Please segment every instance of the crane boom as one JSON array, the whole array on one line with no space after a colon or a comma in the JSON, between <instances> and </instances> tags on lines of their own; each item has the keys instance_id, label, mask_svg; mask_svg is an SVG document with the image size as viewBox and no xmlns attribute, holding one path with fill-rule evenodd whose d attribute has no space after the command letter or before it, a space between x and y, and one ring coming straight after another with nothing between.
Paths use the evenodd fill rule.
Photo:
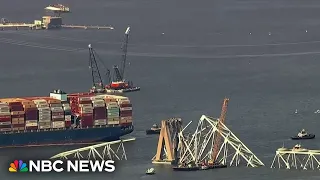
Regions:
<instances>
[{"instance_id":1,"label":"crane boom","mask_svg":"<svg viewBox=\"0 0 320 180\"><path fill-rule=\"evenodd\" d=\"M89 51L89 67L91 70L93 86L93 88L98 89L104 89L103 81L102 80L98 66L96 61L94 49L93 51L91 44L88 45Z\"/></svg>"},{"instance_id":2,"label":"crane boom","mask_svg":"<svg viewBox=\"0 0 320 180\"><path fill-rule=\"evenodd\" d=\"M124 76L126 63L127 51L128 41L129 37L130 27L128 27L125 32L125 37L124 42L122 47L123 53L122 58L122 62L121 66L120 73L122 79L120 80L124 80Z\"/></svg>"},{"instance_id":3,"label":"crane boom","mask_svg":"<svg viewBox=\"0 0 320 180\"><path fill-rule=\"evenodd\" d=\"M224 123L225 121L226 114L227 112L227 108L229 100L228 98L225 98L222 105L222 108L220 117L218 121L218 125L217 126L218 130L221 130L221 123ZM212 156L212 161L215 162L219 151L220 147L221 136L218 136L217 132L216 132L214 140L214 144Z\"/></svg>"}]
</instances>

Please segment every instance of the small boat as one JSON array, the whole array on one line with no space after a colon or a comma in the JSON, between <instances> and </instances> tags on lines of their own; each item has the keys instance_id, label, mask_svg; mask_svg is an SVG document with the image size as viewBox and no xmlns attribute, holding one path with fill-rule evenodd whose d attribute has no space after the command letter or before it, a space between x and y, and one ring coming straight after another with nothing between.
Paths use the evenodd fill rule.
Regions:
<instances>
[{"instance_id":1,"label":"small boat","mask_svg":"<svg viewBox=\"0 0 320 180\"><path fill-rule=\"evenodd\" d=\"M147 175L151 175L155 174L155 169L154 168L151 168L147 169L146 173Z\"/></svg>"},{"instance_id":2,"label":"small boat","mask_svg":"<svg viewBox=\"0 0 320 180\"><path fill-rule=\"evenodd\" d=\"M154 124L153 127L148 130L146 130L146 134L148 135L153 134L160 134L161 128L160 126L159 128L157 124Z\"/></svg>"},{"instance_id":3,"label":"small boat","mask_svg":"<svg viewBox=\"0 0 320 180\"><path fill-rule=\"evenodd\" d=\"M299 135L291 137L292 140L297 140L310 139L314 139L315 137L315 135L314 134L310 134L305 131L305 129L303 129L297 134Z\"/></svg>"}]
</instances>

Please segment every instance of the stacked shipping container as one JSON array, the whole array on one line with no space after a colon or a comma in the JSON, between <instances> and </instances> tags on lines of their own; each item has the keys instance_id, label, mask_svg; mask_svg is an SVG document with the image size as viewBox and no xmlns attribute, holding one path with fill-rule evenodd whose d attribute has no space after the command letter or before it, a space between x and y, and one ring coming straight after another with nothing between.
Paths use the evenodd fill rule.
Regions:
<instances>
[{"instance_id":1,"label":"stacked shipping container","mask_svg":"<svg viewBox=\"0 0 320 180\"><path fill-rule=\"evenodd\" d=\"M38 109L36 105L33 101L29 100L26 100L22 101L22 103L24 108L25 114L25 127L26 125L27 124L31 124L29 125L33 124L36 128L37 127L37 123L39 118L38 113ZM28 126L32 128L27 128L30 129L36 129L32 126Z\"/></svg>"},{"instance_id":2,"label":"stacked shipping container","mask_svg":"<svg viewBox=\"0 0 320 180\"><path fill-rule=\"evenodd\" d=\"M65 128L65 119L63 105L62 107L61 101L57 100L54 100L50 99L52 100L47 100L48 104L49 103L51 111L51 121L52 119L51 127L55 129L56 128Z\"/></svg>"},{"instance_id":3,"label":"stacked shipping container","mask_svg":"<svg viewBox=\"0 0 320 180\"><path fill-rule=\"evenodd\" d=\"M65 127L67 128L71 127L71 108L69 104L65 103L63 104L62 104L64 112L65 123Z\"/></svg>"},{"instance_id":4,"label":"stacked shipping container","mask_svg":"<svg viewBox=\"0 0 320 180\"><path fill-rule=\"evenodd\" d=\"M105 102L103 98L104 97L95 96L93 97L91 97L93 108L93 116L94 126L105 126L107 123L107 116L106 111Z\"/></svg>"},{"instance_id":5,"label":"stacked shipping container","mask_svg":"<svg viewBox=\"0 0 320 180\"><path fill-rule=\"evenodd\" d=\"M10 109L8 104L6 103L0 103L0 131L2 132L11 131L11 122Z\"/></svg>"},{"instance_id":6,"label":"stacked shipping container","mask_svg":"<svg viewBox=\"0 0 320 180\"><path fill-rule=\"evenodd\" d=\"M118 103L120 107L120 125L124 125L127 126L132 125L132 105L129 99L121 98L123 99L118 99Z\"/></svg>"},{"instance_id":7,"label":"stacked shipping container","mask_svg":"<svg viewBox=\"0 0 320 180\"><path fill-rule=\"evenodd\" d=\"M93 125L93 110L91 96L89 95L87 96L80 96L78 97L79 107L79 114L81 118L81 127L92 127Z\"/></svg>"},{"instance_id":8,"label":"stacked shipping container","mask_svg":"<svg viewBox=\"0 0 320 180\"><path fill-rule=\"evenodd\" d=\"M15 131L23 131L25 128L25 115L24 106L29 107L29 103L28 102L18 101L18 100L14 102L8 102L11 112L12 130Z\"/></svg>"},{"instance_id":9,"label":"stacked shipping container","mask_svg":"<svg viewBox=\"0 0 320 180\"><path fill-rule=\"evenodd\" d=\"M37 99L32 101L35 103L38 110L38 116L37 129L50 129L51 127L51 111L49 105L46 100L42 99ZM27 129L27 126L26 127Z\"/></svg>"},{"instance_id":10,"label":"stacked shipping container","mask_svg":"<svg viewBox=\"0 0 320 180\"><path fill-rule=\"evenodd\" d=\"M71 126L71 114L74 113L78 114L81 118L81 127L85 128L94 126L117 125L132 125L132 105L129 99L121 96L107 95L100 95L94 96L89 93L83 93L81 94L75 94L69 95L70 104L66 102L62 104L60 100L47 97L35 97L20 99L22 98L16 98L0 99L0 131L5 132L12 131L34 130L41 129L62 128Z\"/></svg>"}]
</instances>

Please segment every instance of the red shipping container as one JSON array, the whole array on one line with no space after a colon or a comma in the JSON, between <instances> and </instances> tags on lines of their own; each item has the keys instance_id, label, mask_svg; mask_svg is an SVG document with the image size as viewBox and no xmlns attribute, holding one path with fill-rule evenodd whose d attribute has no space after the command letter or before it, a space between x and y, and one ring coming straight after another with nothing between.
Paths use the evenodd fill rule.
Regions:
<instances>
[{"instance_id":1,"label":"red shipping container","mask_svg":"<svg viewBox=\"0 0 320 180\"><path fill-rule=\"evenodd\" d=\"M71 127L71 121L65 121L65 127Z\"/></svg>"},{"instance_id":2,"label":"red shipping container","mask_svg":"<svg viewBox=\"0 0 320 180\"><path fill-rule=\"evenodd\" d=\"M0 120L5 119L11 119L11 115L2 115L4 116L0 116Z\"/></svg>"},{"instance_id":3,"label":"red shipping container","mask_svg":"<svg viewBox=\"0 0 320 180\"><path fill-rule=\"evenodd\" d=\"M120 107L132 107L132 104L120 104Z\"/></svg>"},{"instance_id":4,"label":"red shipping container","mask_svg":"<svg viewBox=\"0 0 320 180\"><path fill-rule=\"evenodd\" d=\"M120 117L125 117L132 116L132 111L131 110L129 111L120 111Z\"/></svg>"},{"instance_id":5,"label":"red shipping container","mask_svg":"<svg viewBox=\"0 0 320 180\"><path fill-rule=\"evenodd\" d=\"M20 114L18 115L11 115L11 118L24 118L24 114Z\"/></svg>"},{"instance_id":6,"label":"red shipping container","mask_svg":"<svg viewBox=\"0 0 320 180\"><path fill-rule=\"evenodd\" d=\"M95 109L94 107L93 114L95 120L101 119L105 119L107 115L107 113L105 107L96 107Z\"/></svg>"},{"instance_id":7,"label":"red shipping container","mask_svg":"<svg viewBox=\"0 0 320 180\"><path fill-rule=\"evenodd\" d=\"M20 102L9 102L9 104L8 102L9 106L20 106L18 105L22 106L22 103Z\"/></svg>"},{"instance_id":8,"label":"red shipping container","mask_svg":"<svg viewBox=\"0 0 320 180\"><path fill-rule=\"evenodd\" d=\"M0 119L0 122L11 122L11 118L7 118L9 119Z\"/></svg>"},{"instance_id":9,"label":"red shipping container","mask_svg":"<svg viewBox=\"0 0 320 180\"><path fill-rule=\"evenodd\" d=\"M0 129L7 128L11 128L11 125L0 125Z\"/></svg>"},{"instance_id":10,"label":"red shipping container","mask_svg":"<svg viewBox=\"0 0 320 180\"><path fill-rule=\"evenodd\" d=\"M24 107L21 105L11 105L10 107L11 111L24 111Z\"/></svg>"},{"instance_id":11,"label":"red shipping container","mask_svg":"<svg viewBox=\"0 0 320 180\"><path fill-rule=\"evenodd\" d=\"M29 126L24 128L26 128L26 130L38 130L38 126Z\"/></svg>"},{"instance_id":12,"label":"red shipping container","mask_svg":"<svg viewBox=\"0 0 320 180\"><path fill-rule=\"evenodd\" d=\"M25 127L25 124L13 124L12 126L13 128L18 127Z\"/></svg>"}]
</instances>

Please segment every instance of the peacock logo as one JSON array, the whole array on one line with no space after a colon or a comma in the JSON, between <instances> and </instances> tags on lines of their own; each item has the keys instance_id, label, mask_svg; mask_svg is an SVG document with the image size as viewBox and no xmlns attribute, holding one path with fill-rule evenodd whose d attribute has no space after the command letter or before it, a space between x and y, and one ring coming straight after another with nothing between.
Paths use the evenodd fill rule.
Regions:
<instances>
[{"instance_id":1,"label":"peacock logo","mask_svg":"<svg viewBox=\"0 0 320 180\"><path fill-rule=\"evenodd\" d=\"M28 172L29 170L26 163L25 163L21 160L14 160L12 164L11 162L9 169L9 172Z\"/></svg>"}]
</instances>

